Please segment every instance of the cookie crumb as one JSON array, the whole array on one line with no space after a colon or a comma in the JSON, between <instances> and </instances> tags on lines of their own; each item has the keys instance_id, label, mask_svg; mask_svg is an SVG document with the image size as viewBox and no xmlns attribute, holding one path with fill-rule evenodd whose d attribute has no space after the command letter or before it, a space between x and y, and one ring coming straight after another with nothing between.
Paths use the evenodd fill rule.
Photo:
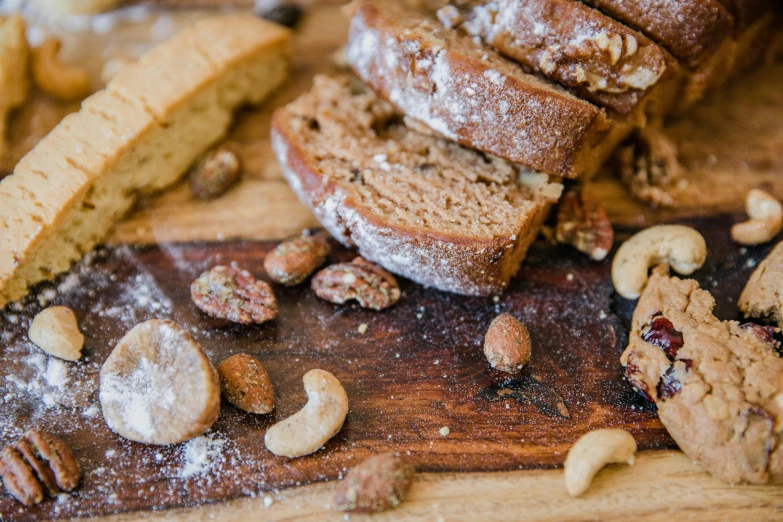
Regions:
<instances>
[{"instance_id":1,"label":"cookie crumb","mask_svg":"<svg viewBox=\"0 0 783 522\"><path fill-rule=\"evenodd\" d=\"M363 334L368 330L368 325L365 323L363 323L359 325L358 329L358 333Z\"/></svg>"},{"instance_id":2,"label":"cookie crumb","mask_svg":"<svg viewBox=\"0 0 783 522\"><path fill-rule=\"evenodd\" d=\"M445 437L449 435L450 433L450 429L448 426L444 426L440 428L439 432L441 436Z\"/></svg>"}]
</instances>

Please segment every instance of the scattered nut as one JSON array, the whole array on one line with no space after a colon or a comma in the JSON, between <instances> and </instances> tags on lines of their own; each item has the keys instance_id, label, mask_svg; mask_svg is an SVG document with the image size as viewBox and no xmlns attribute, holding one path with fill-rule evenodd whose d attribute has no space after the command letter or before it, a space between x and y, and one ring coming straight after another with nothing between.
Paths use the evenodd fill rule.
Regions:
<instances>
[{"instance_id":1,"label":"scattered nut","mask_svg":"<svg viewBox=\"0 0 783 522\"><path fill-rule=\"evenodd\" d=\"M4 158L7 134L6 128L10 112L24 103L28 96L30 85L28 74L28 59L30 52L29 46L26 36L26 25L22 16L18 13L7 17L0 17L0 93L3 93L0 97L0 160Z\"/></svg>"},{"instance_id":2,"label":"scattered nut","mask_svg":"<svg viewBox=\"0 0 783 522\"><path fill-rule=\"evenodd\" d=\"M637 299L647 284L649 268L662 263L670 265L673 270L682 275L690 275L702 266L706 259L707 250L704 238L694 229L679 225L658 225L639 232L622 244L615 255L612 265L612 280L616 290L620 295L628 299Z\"/></svg>"},{"instance_id":3,"label":"scattered nut","mask_svg":"<svg viewBox=\"0 0 783 522\"><path fill-rule=\"evenodd\" d=\"M600 429L589 432L581 437L569 450L564 466L566 487L570 495L576 497L582 495L589 487L595 474L606 465L612 463L622 463L633 464L637 445L632 435L623 429Z\"/></svg>"},{"instance_id":4,"label":"scattered nut","mask_svg":"<svg viewBox=\"0 0 783 522\"><path fill-rule=\"evenodd\" d=\"M403 500L413 481L414 470L401 459L390 453L386 453L369 458L349 471L343 480L338 484L334 494L334 505L337 510L351 512L378 512L397 507Z\"/></svg>"},{"instance_id":5,"label":"scattered nut","mask_svg":"<svg viewBox=\"0 0 783 522\"><path fill-rule=\"evenodd\" d=\"M33 3L37 5L38 9L48 14L63 15L86 15L97 14L113 8L120 4L121 0L34 0Z\"/></svg>"},{"instance_id":6,"label":"scattered nut","mask_svg":"<svg viewBox=\"0 0 783 522\"><path fill-rule=\"evenodd\" d=\"M192 193L201 200L208 200L219 197L239 180L241 172L241 164L236 154L228 148L223 146L209 152L199 161L190 173L190 184Z\"/></svg>"},{"instance_id":7,"label":"scattered nut","mask_svg":"<svg viewBox=\"0 0 783 522\"><path fill-rule=\"evenodd\" d=\"M783 241L776 245L766 258L757 266L748 281L738 301L738 306L745 317L753 317L776 323L783 328Z\"/></svg>"},{"instance_id":8,"label":"scattered nut","mask_svg":"<svg viewBox=\"0 0 783 522\"><path fill-rule=\"evenodd\" d=\"M358 257L350 263L343 263L332 265L318 272L312 280L311 287L318 297L333 303L342 304L349 300L356 299L362 307L378 310L387 308L396 303L400 296L400 292L396 279L381 267L362 258Z\"/></svg>"},{"instance_id":9,"label":"scattered nut","mask_svg":"<svg viewBox=\"0 0 783 522\"><path fill-rule=\"evenodd\" d=\"M148 444L172 444L185 441L204 433L213 425L220 411L220 389L216 372L198 344L184 329L170 321L150 320L135 326L117 344L100 371L100 387L99 396L104 418L111 429L127 439Z\"/></svg>"},{"instance_id":10,"label":"scattered nut","mask_svg":"<svg viewBox=\"0 0 783 522\"><path fill-rule=\"evenodd\" d=\"M264 261L264 267L269 277L276 282L288 286L294 286L300 284L325 262L330 250L329 245L323 235L305 235L284 241L268 254Z\"/></svg>"},{"instance_id":11,"label":"scattered nut","mask_svg":"<svg viewBox=\"0 0 783 522\"><path fill-rule=\"evenodd\" d=\"M504 372L513 374L519 372L530 359L531 353L531 341L527 328L513 316L505 313L496 317L490 325L485 336L484 345L484 354L492 367Z\"/></svg>"},{"instance_id":12,"label":"scattered nut","mask_svg":"<svg viewBox=\"0 0 783 522\"><path fill-rule=\"evenodd\" d=\"M44 92L60 100L69 101L83 98L90 93L90 77L86 70L78 66L68 66L58 61L57 54L61 46L61 41L55 37L49 37L38 47L33 49L31 65L32 74L36 85Z\"/></svg>"},{"instance_id":13,"label":"scattered nut","mask_svg":"<svg viewBox=\"0 0 783 522\"><path fill-rule=\"evenodd\" d=\"M736 224L731 229L732 240L744 245L756 245L771 241L783 228L783 207L779 201L764 191L757 189L753 189L746 195L746 211L751 220Z\"/></svg>"},{"instance_id":14,"label":"scattered nut","mask_svg":"<svg viewBox=\"0 0 783 522\"><path fill-rule=\"evenodd\" d=\"M21 438L4 448L0 454L0 476L6 489L14 498L28 506L42 502L45 494L53 496L62 491L73 491L80 481L80 469L70 449L64 442L41 430L31 429Z\"/></svg>"},{"instance_id":15,"label":"scattered nut","mask_svg":"<svg viewBox=\"0 0 783 522\"><path fill-rule=\"evenodd\" d=\"M339 380L329 372L317 368L306 373L303 378L304 386L309 401L301 410L284 420L270 427L266 432L264 441L267 449L276 455L293 458L310 454L318 450L330 439L339 432L342 427L348 412L348 399L346 393Z\"/></svg>"},{"instance_id":16,"label":"scattered nut","mask_svg":"<svg viewBox=\"0 0 783 522\"><path fill-rule=\"evenodd\" d=\"M234 322L244 324L261 323L274 319L278 311L276 299L270 286L266 282L255 279L248 271L224 266L217 266L203 273L191 284L191 297L195 304L203 311L213 317L225 319Z\"/></svg>"},{"instance_id":17,"label":"scattered nut","mask_svg":"<svg viewBox=\"0 0 783 522\"><path fill-rule=\"evenodd\" d=\"M270 380L264 368L256 358L246 354L236 354L222 361L217 367L217 371L223 396L232 404L241 409L252 413L263 414L271 412L274 407L274 394Z\"/></svg>"},{"instance_id":18,"label":"scattered nut","mask_svg":"<svg viewBox=\"0 0 783 522\"><path fill-rule=\"evenodd\" d=\"M84 337L79 330L76 317L71 309L61 306L48 308L37 314L34 318L29 329L28 335L31 341L42 350L56 357L70 361L75 361L80 358L84 342Z\"/></svg>"},{"instance_id":19,"label":"scattered nut","mask_svg":"<svg viewBox=\"0 0 783 522\"><path fill-rule=\"evenodd\" d=\"M613 229L604 209L596 200L578 191L570 191L563 196L558 210L556 230L556 240L561 243L569 244L597 261L603 260L611 249L614 239Z\"/></svg>"}]
</instances>

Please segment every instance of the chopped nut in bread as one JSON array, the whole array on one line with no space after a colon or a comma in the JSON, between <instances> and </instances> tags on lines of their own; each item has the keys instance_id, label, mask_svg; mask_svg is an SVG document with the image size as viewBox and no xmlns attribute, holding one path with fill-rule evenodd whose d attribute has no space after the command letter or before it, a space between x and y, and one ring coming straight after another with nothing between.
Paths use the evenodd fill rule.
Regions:
<instances>
[{"instance_id":1,"label":"chopped nut in bread","mask_svg":"<svg viewBox=\"0 0 783 522\"><path fill-rule=\"evenodd\" d=\"M260 102L286 78L288 30L247 15L228 15L204 19L150 51L137 62L122 69L103 90L85 100L80 111L68 116L17 165L13 174L0 182L0 307L25 295L30 284L55 277L103 238L113 224L132 207L138 194L159 191L176 181L202 152L221 139L228 129L234 109L243 104Z\"/></svg>"}]
</instances>

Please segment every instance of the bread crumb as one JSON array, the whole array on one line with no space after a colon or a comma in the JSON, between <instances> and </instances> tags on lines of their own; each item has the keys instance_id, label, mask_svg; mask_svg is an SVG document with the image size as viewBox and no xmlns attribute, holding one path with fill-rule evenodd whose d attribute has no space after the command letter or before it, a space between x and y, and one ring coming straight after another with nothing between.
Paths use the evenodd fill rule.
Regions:
<instances>
[{"instance_id":1,"label":"bread crumb","mask_svg":"<svg viewBox=\"0 0 783 522\"><path fill-rule=\"evenodd\" d=\"M368 329L368 325L365 323L361 323L358 328L358 332L361 334L364 334Z\"/></svg>"},{"instance_id":2,"label":"bread crumb","mask_svg":"<svg viewBox=\"0 0 783 522\"><path fill-rule=\"evenodd\" d=\"M449 435L450 433L450 429L448 426L444 426L440 428L439 432L441 436L445 437Z\"/></svg>"}]
</instances>

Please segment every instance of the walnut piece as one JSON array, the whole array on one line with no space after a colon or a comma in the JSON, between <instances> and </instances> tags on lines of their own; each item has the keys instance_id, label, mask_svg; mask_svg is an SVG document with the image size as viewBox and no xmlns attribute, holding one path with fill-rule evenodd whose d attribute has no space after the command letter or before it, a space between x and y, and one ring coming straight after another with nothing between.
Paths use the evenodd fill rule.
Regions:
<instances>
[{"instance_id":1,"label":"walnut piece","mask_svg":"<svg viewBox=\"0 0 783 522\"><path fill-rule=\"evenodd\" d=\"M386 453L369 458L349 471L343 480L338 484L334 494L334 505L339 511L356 512L378 512L397 507L403 500L413 481L414 470L401 459L390 453Z\"/></svg>"},{"instance_id":2,"label":"walnut piece","mask_svg":"<svg viewBox=\"0 0 783 522\"><path fill-rule=\"evenodd\" d=\"M558 242L572 245L578 250L590 256L593 260L600 261L604 259L612 248L614 237L613 229L605 211L598 201L580 191L570 191L562 197L558 210L555 235Z\"/></svg>"},{"instance_id":3,"label":"walnut piece","mask_svg":"<svg viewBox=\"0 0 783 522\"><path fill-rule=\"evenodd\" d=\"M350 263L342 263L329 266L316 274L311 283L311 287L318 297L333 303L342 304L350 300L357 300L362 307L378 310L387 308L396 303L400 296L400 291L396 279L381 267L362 258L358 257Z\"/></svg>"},{"instance_id":4,"label":"walnut piece","mask_svg":"<svg viewBox=\"0 0 783 522\"><path fill-rule=\"evenodd\" d=\"M203 273L191 284L191 297L195 304L203 311L213 317L219 318L242 324L262 323L274 319L278 311L276 299L269 284L256 279L247 271L224 266L217 266Z\"/></svg>"}]
</instances>

